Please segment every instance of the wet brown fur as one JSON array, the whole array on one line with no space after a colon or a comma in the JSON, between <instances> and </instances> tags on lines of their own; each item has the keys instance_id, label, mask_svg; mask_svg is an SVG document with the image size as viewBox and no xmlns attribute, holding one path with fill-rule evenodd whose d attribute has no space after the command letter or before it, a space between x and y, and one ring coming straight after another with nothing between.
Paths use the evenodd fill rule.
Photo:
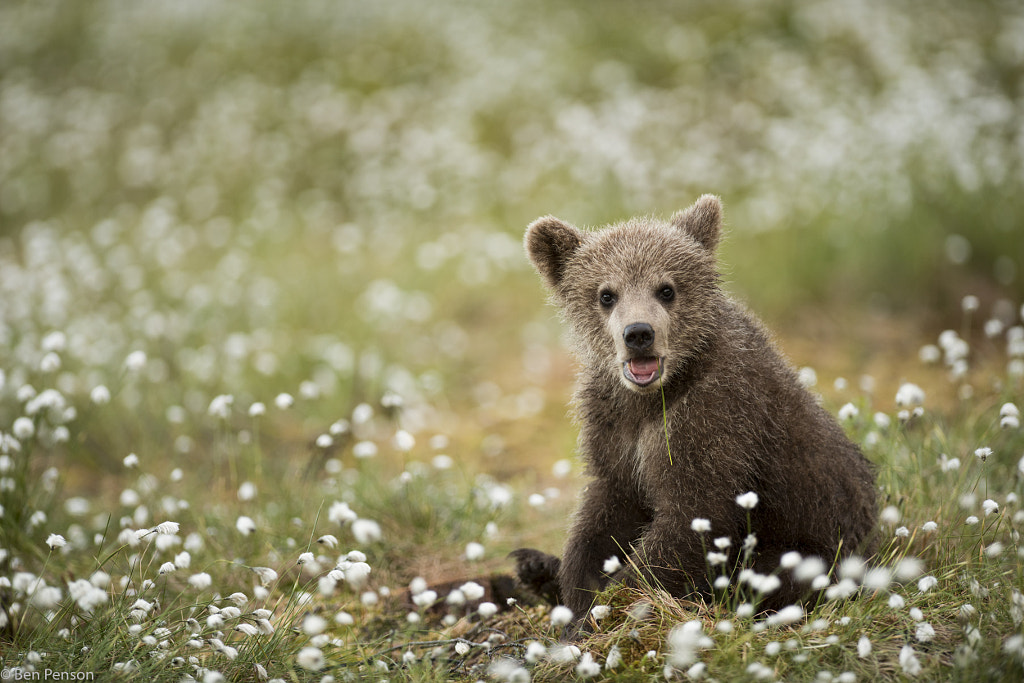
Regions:
<instances>
[{"instance_id":1,"label":"wet brown fur","mask_svg":"<svg viewBox=\"0 0 1024 683\"><path fill-rule=\"evenodd\" d=\"M561 559L529 548L514 552L521 582L548 588L557 578L558 598L579 616L585 615L596 592L613 580L629 583L653 582L677 596L712 593L705 557L715 537L731 537L733 562L748 532L748 511L736 505L737 495L754 490L761 500L749 514L749 528L757 536L754 570L766 574L777 572L779 556L792 549L830 562L853 552L870 553L877 511L872 467L832 418L802 386L757 319L721 291L714 253L721 231L722 210L718 198L706 195L668 222L639 218L595 232L579 230L552 217L540 218L526 230L526 250L570 327L581 366L574 403L579 426L579 451L592 480L583 492ZM616 338L620 326L634 322L652 322L657 354L664 357L662 379L640 389L623 378L622 365L632 352ZM761 607L777 608L797 601L807 590L783 572L781 588L766 598ZM603 574L603 561L616 554L625 567L613 576ZM691 519L709 518L713 530L703 538L691 529ZM601 291L614 291L618 301L610 310L599 303ZM674 300L666 302L656 297L666 283L675 289ZM666 419L672 464L665 439ZM666 412L663 418L662 382Z\"/></svg>"}]
</instances>

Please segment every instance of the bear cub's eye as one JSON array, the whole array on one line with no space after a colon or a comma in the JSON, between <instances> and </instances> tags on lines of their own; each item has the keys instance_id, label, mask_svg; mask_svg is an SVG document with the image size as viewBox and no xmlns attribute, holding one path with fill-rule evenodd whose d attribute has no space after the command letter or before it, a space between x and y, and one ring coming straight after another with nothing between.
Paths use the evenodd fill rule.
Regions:
<instances>
[{"instance_id":1,"label":"bear cub's eye","mask_svg":"<svg viewBox=\"0 0 1024 683\"><path fill-rule=\"evenodd\" d=\"M665 302L671 302L675 297L675 291L673 287L669 285L664 285L658 290L657 294L658 298Z\"/></svg>"},{"instance_id":2,"label":"bear cub's eye","mask_svg":"<svg viewBox=\"0 0 1024 683\"><path fill-rule=\"evenodd\" d=\"M599 293L599 300L602 306L606 308L610 308L615 304L617 300L617 296L611 291L606 290Z\"/></svg>"}]
</instances>

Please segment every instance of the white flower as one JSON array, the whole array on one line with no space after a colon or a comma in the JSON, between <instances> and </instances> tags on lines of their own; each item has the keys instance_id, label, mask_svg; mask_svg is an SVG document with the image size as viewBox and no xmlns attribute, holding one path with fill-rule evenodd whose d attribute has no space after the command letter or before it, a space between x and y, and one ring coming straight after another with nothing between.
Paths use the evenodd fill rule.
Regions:
<instances>
[{"instance_id":1,"label":"white flower","mask_svg":"<svg viewBox=\"0 0 1024 683\"><path fill-rule=\"evenodd\" d=\"M318 671L325 666L326 661L321 650L315 647L303 647L296 656L296 663L303 668L313 671Z\"/></svg>"},{"instance_id":2,"label":"white flower","mask_svg":"<svg viewBox=\"0 0 1024 683\"><path fill-rule=\"evenodd\" d=\"M201 590L208 588L212 583L212 578L208 573L202 572L193 575L188 579L188 583L195 588Z\"/></svg>"},{"instance_id":3,"label":"white flower","mask_svg":"<svg viewBox=\"0 0 1024 683\"><path fill-rule=\"evenodd\" d=\"M66 539L62 535L56 534L50 534L46 540L46 544L52 549L64 547L67 543Z\"/></svg>"},{"instance_id":4,"label":"white flower","mask_svg":"<svg viewBox=\"0 0 1024 683\"><path fill-rule=\"evenodd\" d=\"M145 351L137 350L132 352L126 357L125 366L129 371L137 372L144 368L147 361L147 357Z\"/></svg>"},{"instance_id":5,"label":"white flower","mask_svg":"<svg viewBox=\"0 0 1024 683\"><path fill-rule=\"evenodd\" d=\"M333 522L340 524L348 522L354 522L358 517L346 502L334 502L328 510L328 519Z\"/></svg>"},{"instance_id":6,"label":"white flower","mask_svg":"<svg viewBox=\"0 0 1024 683\"><path fill-rule=\"evenodd\" d=\"M324 449L328 448L332 446L334 442L333 437L329 434L322 434L317 437L316 442L317 447Z\"/></svg>"},{"instance_id":7,"label":"white flower","mask_svg":"<svg viewBox=\"0 0 1024 683\"><path fill-rule=\"evenodd\" d=\"M698 650L706 649L713 646L713 641L703 633L703 624L698 620L693 620L676 626L671 629L666 639L669 651L667 659L668 664L677 668L691 667L696 661Z\"/></svg>"},{"instance_id":8,"label":"white flower","mask_svg":"<svg viewBox=\"0 0 1024 683\"><path fill-rule=\"evenodd\" d=\"M941 454L939 460L940 469L944 472L954 471L959 469L961 462L958 457L950 458L945 454Z\"/></svg>"},{"instance_id":9,"label":"white flower","mask_svg":"<svg viewBox=\"0 0 1024 683\"><path fill-rule=\"evenodd\" d=\"M500 657L493 660L490 664L487 670L488 676L492 679L509 683L529 683L530 679L530 673L515 660L508 657Z\"/></svg>"},{"instance_id":10,"label":"white flower","mask_svg":"<svg viewBox=\"0 0 1024 683\"><path fill-rule=\"evenodd\" d=\"M461 591L467 600L472 601L478 600L484 597L485 593L484 587L477 583L470 581L460 586L458 590Z\"/></svg>"},{"instance_id":11,"label":"white flower","mask_svg":"<svg viewBox=\"0 0 1024 683\"><path fill-rule=\"evenodd\" d=\"M890 608L895 610L902 609L905 605L905 601L903 597L896 593L890 595L887 603Z\"/></svg>"},{"instance_id":12,"label":"white flower","mask_svg":"<svg viewBox=\"0 0 1024 683\"><path fill-rule=\"evenodd\" d=\"M925 398L925 392L917 385L909 382L901 385L898 390L895 398L895 402L898 407L907 408L923 405Z\"/></svg>"},{"instance_id":13,"label":"white flower","mask_svg":"<svg viewBox=\"0 0 1024 683\"><path fill-rule=\"evenodd\" d=\"M257 493L257 487L252 482L246 481L241 484L238 489L237 496L240 501L249 501L256 497Z\"/></svg>"},{"instance_id":14,"label":"white flower","mask_svg":"<svg viewBox=\"0 0 1024 683\"><path fill-rule=\"evenodd\" d=\"M848 402L841 407L838 412L838 418L843 421L851 420L859 415L859 411L855 405Z\"/></svg>"},{"instance_id":15,"label":"white flower","mask_svg":"<svg viewBox=\"0 0 1024 683\"><path fill-rule=\"evenodd\" d=\"M99 605L104 604L108 601L107 591L87 580L83 579L79 579L68 584L68 591L69 595L83 612L90 613Z\"/></svg>"},{"instance_id":16,"label":"white flower","mask_svg":"<svg viewBox=\"0 0 1024 683\"><path fill-rule=\"evenodd\" d=\"M711 531L711 524L709 520L704 518L694 518L691 522L691 529L698 533L705 533Z\"/></svg>"},{"instance_id":17,"label":"white flower","mask_svg":"<svg viewBox=\"0 0 1024 683\"><path fill-rule=\"evenodd\" d=\"M728 559L728 555L723 553L713 551L707 553L707 561L710 565L715 566L722 565L726 563Z\"/></svg>"},{"instance_id":18,"label":"white flower","mask_svg":"<svg viewBox=\"0 0 1024 683\"><path fill-rule=\"evenodd\" d=\"M767 594L773 592L781 587L781 580L778 576L772 575L765 575L755 574L755 581L750 585L760 594Z\"/></svg>"},{"instance_id":19,"label":"white flower","mask_svg":"<svg viewBox=\"0 0 1024 683\"><path fill-rule=\"evenodd\" d=\"M931 533L935 532L938 528L937 522L932 521L926 521L922 526L922 530L927 533Z\"/></svg>"},{"instance_id":20,"label":"white flower","mask_svg":"<svg viewBox=\"0 0 1024 683\"><path fill-rule=\"evenodd\" d=\"M920 592L924 593L928 591L936 585L937 585L938 581L934 576L930 575L926 575L919 580L917 585Z\"/></svg>"},{"instance_id":21,"label":"white flower","mask_svg":"<svg viewBox=\"0 0 1024 683\"><path fill-rule=\"evenodd\" d=\"M887 589L893 578L891 570L883 566L872 567L865 572L862 581L862 585L869 590L878 591Z\"/></svg>"},{"instance_id":22,"label":"white flower","mask_svg":"<svg viewBox=\"0 0 1024 683\"><path fill-rule=\"evenodd\" d=\"M982 504L982 508L983 508L986 516L999 512L999 506L997 502L991 499L986 499Z\"/></svg>"},{"instance_id":23,"label":"white flower","mask_svg":"<svg viewBox=\"0 0 1024 683\"><path fill-rule=\"evenodd\" d=\"M971 515L966 518L965 523L966 524L970 526L973 525L977 524L979 522L979 518L977 516Z\"/></svg>"},{"instance_id":24,"label":"white flower","mask_svg":"<svg viewBox=\"0 0 1024 683\"><path fill-rule=\"evenodd\" d=\"M366 403L361 403L354 408L352 415L352 422L358 425L365 424L371 420L374 412L372 406Z\"/></svg>"},{"instance_id":25,"label":"white flower","mask_svg":"<svg viewBox=\"0 0 1024 683\"><path fill-rule=\"evenodd\" d=\"M603 572L607 574L613 574L621 568L621 563L618 557L613 555L604 561L603 566Z\"/></svg>"},{"instance_id":26,"label":"white flower","mask_svg":"<svg viewBox=\"0 0 1024 683\"><path fill-rule=\"evenodd\" d=\"M899 526L895 531L895 536L901 538L905 538L909 537L910 533L909 529L905 526Z\"/></svg>"},{"instance_id":27,"label":"white flower","mask_svg":"<svg viewBox=\"0 0 1024 683\"><path fill-rule=\"evenodd\" d=\"M484 618L487 618L497 613L498 609L497 605L491 602L481 602L479 605L477 610L479 615Z\"/></svg>"},{"instance_id":28,"label":"white flower","mask_svg":"<svg viewBox=\"0 0 1024 683\"><path fill-rule=\"evenodd\" d=\"M180 527L177 522L170 521L166 521L157 525L154 529L157 533L170 535L177 534Z\"/></svg>"},{"instance_id":29,"label":"white flower","mask_svg":"<svg viewBox=\"0 0 1024 683\"><path fill-rule=\"evenodd\" d=\"M581 678L590 678L599 675L601 671L601 666L593 660L593 656L589 652L583 654L575 670L577 675Z\"/></svg>"},{"instance_id":30,"label":"white flower","mask_svg":"<svg viewBox=\"0 0 1024 683\"><path fill-rule=\"evenodd\" d=\"M234 398L232 395L226 394L215 396L209 405L208 410L208 414L216 418L226 419L230 416Z\"/></svg>"},{"instance_id":31,"label":"white flower","mask_svg":"<svg viewBox=\"0 0 1024 683\"><path fill-rule=\"evenodd\" d=\"M612 645L608 653L605 664L605 669L610 670L614 669L621 665L622 661L621 651L617 645Z\"/></svg>"},{"instance_id":32,"label":"white flower","mask_svg":"<svg viewBox=\"0 0 1024 683\"><path fill-rule=\"evenodd\" d=\"M863 659L868 657L872 651L872 645L870 640L866 635L862 635L858 641L857 648L858 657Z\"/></svg>"},{"instance_id":33,"label":"white flower","mask_svg":"<svg viewBox=\"0 0 1024 683\"><path fill-rule=\"evenodd\" d=\"M465 551L465 556L468 561L479 561L484 557L485 551L485 547L481 544L477 542L471 542L467 544Z\"/></svg>"},{"instance_id":34,"label":"white flower","mask_svg":"<svg viewBox=\"0 0 1024 683\"><path fill-rule=\"evenodd\" d=\"M365 459L375 457L378 452L378 446L373 442L368 440L364 440L356 443L353 447L353 456L360 459Z\"/></svg>"},{"instance_id":35,"label":"white flower","mask_svg":"<svg viewBox=\"0 0 1024 683\"><path fill-rule=\"evenodd\" d=\"M309 564L315 562L315 555L311 552L304 552L299 555L297 562L299 564Z\"/></svg>"},{"instance_id":36,"label":"white flower","mask_svg":"<svg viewBox=\"0 0 1024 683\"><path fill-rule=\"evenodd\" d=\"M811 556L801 560L794 570L794 576L798 581L807 582L812 581L816 578L824 573L826 569L824 562L819 558L815 556Z\"/></svg>"},{"instance_id":37,"label":"white flower","mask_svg":"<svg viewBox=\"0 0 1024 683\"><path fill-rule=\"evenodd\" d=\"M12 432L17 439L24 440L33 436L35 432L35 426L32 420L23 416L16 419L12 426Z\"/></svg>"},{"instance_id":38,"label":"white flower","mask_svg":"<svg viewBox=\"0 0 1024 683\"><path fill-rule=\"evenodd\" d=\"M779 566L784 569L793 569L802 561L802 557L800 553L796 551L789 551L780 556Z\"/></svg>"},{"instance_id":39,"label":"white flower","mask_svg":"<svg viewBox=\"0 0 1024 683\"><path fill-rule=\"evenodd\" d=\"M237 518L235 527L242 535L247 536L256 531L257 528L255 523L249 516L242 515Z\"/></svg>"},{"instance_id":40,"label":"white flower","mask_svg":"<svg viewBox=\"0 0 1024 683\"><path fill-rule=\"evenodd\" d=\"M278 409L285 410L294 405L294 398L290 394L282 392L275 397L274 402Z\"/></svg>"},{"instance_id":41,"label":"white flower","mask_svg":"<svg viewBox=\"0 0 1024 683\"><path fill-rule=\"evenodd\" d=\"M412 599L414 604L419 607L428 607L436 601L438 596L436 591L425 589L414 594Z\"/></svg>"},{"instance_id":42,"label":"white flower","mask_svg":"<svg viewBox=\"0 0 1024 683\"><path fill-rule=\"evenodd\" d=\"M610 606L606 605L596 605L591 608L591 614L595 620L599 621L607 617L610 612Z\"/></svg>"},{"instance_id":43,"label":"white flower","mask_svg":"<svg viewBox=\"0 0 1024 683\"><path fill-rule=\"evenodd\" d=\"M749 510L754 508L759 503L759 497L754 491L749 491L736 497L736 503L741 507Z\"/></svg>"},{"instance_id":44,"label":"white flower","mask_svg":"<svg viewBox=\"0 0 1024 683\"><path fill-rule=\"evenodd\" d=\"M1003 644L1003 650L1009 654L1013 655L1019 660L1024 660L1024 635L1017 634L1007 638Z\"/></svg>"},{"instance_id":45,"label":"white flower","mask_svg":"<svg viewBox=\"0 0 1024 683\"><path fill-rule=\"evenodd\" d=\"M305 616L302 625L302 631L308 636L314 636L323 632L327 627L327 621L323 618L317 615L309 614Z\"/></svg>"},{"instance_id":46,"label":"white flower","mask_svg":"<svg viewBox=\"0 0 1024 683\"><path fill-rule=\"evenodd\" d=\"M936 635L934 628L927 622L919 622L917 626L915 637L920 642L930 642Z\"/></svg>"},{"instance_id":47,"label":"white flower","mask_svg":"<svg viewBox=\"0 0 1024 683\"><path fill-rule=\"evenodd\" d=\"M567 607L562 605L559 605L552 608L550 615L552 625L556 627L560 627L568 625L573 619L573 611Z\"/></svg>"},{"instance_id":48,"label":"white flower","mask_svg":"<svg viewBox=\"0 0 1024 683\"><path fill-rule=\"evenodd\" d=\"M354 562L347 566L344 570L345 579L348 583L357 588L361 587L366 581L371 571L370 565L364 562Z\"/></svg>"},{"instance_id":49,"label":"white flower","mask_svg":"<svg viewBox=\"0 0 1024 683\"><path fill-rule=\"evenodd\" d=\"M415 445L415 439L412 434L405 430L398 430L393 439L393 444L396 450L403 452L411 451Z\"/></svg>"},{"instance_id":50,"label":"white flower","mask_svg":"<svg viewBox=\"0 0 1024 683\"><path fill-rule=\"evenodd\" d=\"M982 447L974 450L974 455L978 458L984 463L992 453L992 449L988 447Z\"/></svg>"},{"instance_id":51,"label":"white flower","mask_svg":"<svg viewBox=\"0 0 1024 683\"><path fill-rule=\"evenodd\" d=\"M90 393L90 400L97 405L103 405L109 403L111 396L109 389L103 385L98 385L92 389Z\"/></svg>"},{"instance_id":52,"label":"white flower","mask_svg":"<svg viewBox=\"0 0 1024 683\"><path fill-rule=\"evenodd\" d=\"M900 520L901 515L899 509L894 506L886 506L881 512L879 518L882 523L892 526L897 524Z\"/></svg>"},{"instance_id":53,"label":"white flower","mask_svg":"<svg viewBox=\"0 0 1024 683\"><path fill-rule=\"evenodd\" d=\"M381 540L382 534L380 525L375 521L367 519L357 519L352 524L352 533L358 543L364 545L372 543Z\"/></svg>"},{"instance_id":54,"label":"white flower","mask_svg":"<svg viewBox=\"0 0 1024 683\"><path fill-rule=\"evenodd\" d=\"M909 676L915 677L920 674L922 670L922 666L913 649L910 645L904 645L900 651L899 656L899 663L904 673Z\"/></svg>"},{"instance_id":55,"label":"white flower","mask_svg":"<svg viewBox=\"0 0 1024 683\"><path fill-rule=\"evenodd\" d=\"M255 402L251 404L248 410L248 415L252 417L258 417L266 414L266 407L264 403L260 402Z\"/></svg>"},{"instance_id":56,"label":"white flower","mask_svg":"<svg viewBox=\"0 0 1024 683\"><path fill-rule=\"evenodd\" d=\"M337 548L338 543L338 539L334 535L326 534L317 539L317 542L331 549Z\"/></svg>"},{"instance_id":57,"label":"white flower","mask_svg":"<svg viewBox=\"0 0 1024 683\"><path fill-rule=\"evenodd\" d=\"M918 354L919 359L922 363L929 364L934 364L940 362L942 354L940 348L933 344L928 344L920 347Z\"/></svg>"},{"instance_id":58,"label":"white flower","mask_svg":"<svg viewBox=\"0 0 1024 683\"><path fill-rule=\"evenodd\" d=\"M803 607L799 605L788 605L768 617L765 621L769 626L784 625L795 623L803 619L805 614Z\"/></svg>"}]
</instances>

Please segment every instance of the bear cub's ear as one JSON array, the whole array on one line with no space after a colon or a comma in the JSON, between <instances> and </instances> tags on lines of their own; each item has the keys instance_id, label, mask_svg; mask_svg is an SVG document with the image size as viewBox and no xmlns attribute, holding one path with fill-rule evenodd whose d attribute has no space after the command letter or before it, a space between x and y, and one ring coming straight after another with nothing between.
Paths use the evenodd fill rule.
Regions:
<instances>
[{"instance_id":1,"label":"bear cub's ear","mask_svg":"<svg viewBox=\"0 0 1024 683\"><path fill-rule=\"evenodd\" d=\"M716 195L704 194L692 206L675 214L671 220L672 225L686 232L709 252L713 252L716 248L720 239L723 212L720 199Z\"/></svg>"},{"instance_id":2,"label":"bear cub's ear","mask_svg":"<svg viewBox=\"0 0 1024 683\"><path fill-rule=\"evenodd\" d=\"M564 275L566 266L573 255L583 242L583 235L578 229L552 216L546 216L536 220L528 226L524 241L528 257L548 287L552 289L557 289Z\"/></svg>"}]
</instances>

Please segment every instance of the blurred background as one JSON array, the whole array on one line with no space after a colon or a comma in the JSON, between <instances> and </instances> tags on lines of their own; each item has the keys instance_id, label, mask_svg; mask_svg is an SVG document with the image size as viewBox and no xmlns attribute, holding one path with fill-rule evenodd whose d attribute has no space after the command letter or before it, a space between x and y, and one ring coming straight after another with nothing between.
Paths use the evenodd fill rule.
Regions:
<instances>
[{"instance_id":1,"label":"blurred background","mask_svg":"<svg viewBox=\"0 0 1024 683\"><path fill-rule=\"evenodd\" d=\"M70 396L116 381L129 352L146 351L144 381L118 385L115 399L146 419L126 420L104 434L94 465L114 468L144 433L185 453L200 443L211 398L229 393L238 410L285 390L310 404L302 415L318 422L391 392L404 398L403 427L462 433L450 420L472 422L474 444L491 456L515 440L564 456L573 446L563 413L573 373L555 315L522 252L521 235L529 221L548 212L578 225L597 226L639 214L669 215L708 191L724 198L729 235L721 254L727 287L769 322L796 363L862 369L887 352L908 361L945 326L961 326L960 299L969 292L980 297L979 315L1014 324L1024 289L1024 109L1024 4L1007 1L702 1L520 0L363 2L306 0L284 2L7 0L0 5L0 361L9 388L51 382ZM38 376L53 331L66 335L61 367ZM314 427L296 423L294 437L315 437Z\"/></svg>"}]
</instances>

